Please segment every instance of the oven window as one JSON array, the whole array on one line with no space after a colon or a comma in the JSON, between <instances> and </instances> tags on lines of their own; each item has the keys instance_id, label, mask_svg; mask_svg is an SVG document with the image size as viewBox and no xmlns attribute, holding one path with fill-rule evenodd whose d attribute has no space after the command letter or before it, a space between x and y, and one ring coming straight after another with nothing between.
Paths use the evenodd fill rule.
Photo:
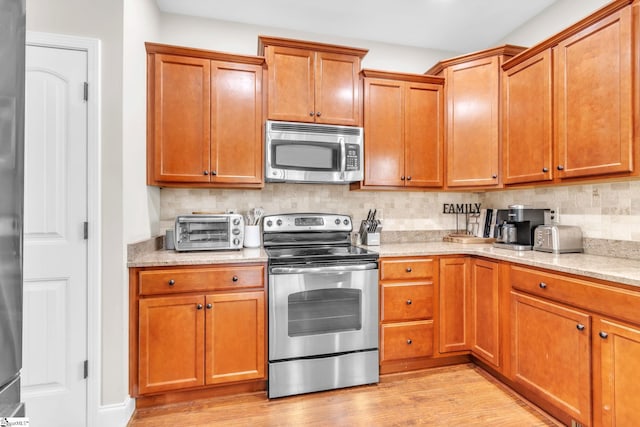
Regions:
<instances>
[{"instance_id":1,"label":"oven window","mask_svg":"<svg viewBox=\"0 0 640 427\"><path fill-rule=\"evenodd\" d=\"M288 335L292 337L308 335L331 333L345 331L360 330L362 326L361 322L362 304L362 291L355 289L323 289L296 293L288 296Z\"/></svg>"},{"instance_id":2,"label":"oven window","mask_svg":"<svg viewBox=\"0 0 640 427\"><path fill-rule=\"evenodd\" d=\"M340 171L339 158L339 145L326 143L302 142L294 142L272 141L272 156L274 167L282 169L330 171Z\"/></svg>"}]
</instances>

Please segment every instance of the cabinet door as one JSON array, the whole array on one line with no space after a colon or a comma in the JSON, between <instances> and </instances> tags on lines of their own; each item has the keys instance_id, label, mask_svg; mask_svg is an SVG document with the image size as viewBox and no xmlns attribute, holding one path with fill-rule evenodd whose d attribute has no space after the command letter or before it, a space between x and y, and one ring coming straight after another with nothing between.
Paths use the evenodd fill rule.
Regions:
<instances>
[{"instance_id":1,"label":"cabinet door","mask_svg":"<svg viewBox=\"0 0 640 427\"><path fill-rule=\"evenodd\" d=\"M538 55L508 70L503 73L503 154L503 177L506 184L548 181L553 178L552 168L552 79L551 50L546 50Z\"/></svg>"},{"instance_id":2,"label":"cabinet door","mask_svg":"<svg viewBox=\"0 0 640 427\"><path fill-rule=\"evenodd\" d=\"M404 186L404 129L403 110L404 104L403 91L404 83L398 81L382 79L374 79L366 78L364 85L365 97L364 118L365 152L365 174L364 181L365 185L394 186Z\"/></svg>"},{"instance_id":3,"label":"cabinet door","mask_svg":"<svg viewBox=\"0 0 640 427\"><path fill-rule=\"evenodd\" d=\"M447 186L454 187L498 186L498 175L499 137L498 131L499 121L498 101L499 95L499 58L494 56L452 66L446 70L447 112L448 116L447 133Z\"/></svg>"},{"instance_id":4,"label":"cabinet door","mask_svg":"<svg viewBox=\"0 0 640 427\"><path fill-rule=\"evenodd\" d=\"M594 322L593 332L594 354L594 425L601 426L627 426L636 425L640 419L640 365L640 328L626 325L617 322L604 319L599 319Z\"/></svg>"},{"instance_id":5,"label":"cabinet door","mask_svg":"<svg viewBox=\"0 0 640 427\"><path fill-rule=\"evenodd\" d=\"M443 353L457 351L470 350L470 317L469 313L470 299L469 285L470 279L470 259L465 257L457 258L444 258L440 260L439 293L439 351Z\"/></svg>"},{"instance_id":6,"label":"cabinet door","mask_svg":"<svg viewBox=\"0 0 640 427\"><path fill-rule=\"evenodd\" d=\"M235 293L208 295L206 301L206 384L214 384L253 379L262 379L265 375L265 299L263 291Z\"/></svg>"},{"instance_id":7,"label":"cabinet door","mask_svg":"<svg viewBox=\"0 0 640 427\"><path fill-rule=\"evenodd\" d=\"M310 122L315 122L314 91L314 52L308 50L276 46L268 46L264 49L268 68L268 118L274 120Z\"/></svg>"},{"instance_id":8,"label":"cabinet door","mask_svg":"<svg viewBox=\"0 0 640 427\"><path fill-rule=\"evenodd\" d=\"M554 50L556 71L556 136L559 178L568 178L626 172L631 171L633 166L632 152L633 144L633 69L634 58L631 7L627 7L569 38L560 42Z\"/></svg>"},{"instance_id":9,"label":"cabinet door","mask_svg":"<svg viewBox=\"0 0 640 427\"><path fill-rule=\"evenodd\" d=\"M499 304L499 282L498 263L478 259L474 259L472 265L471 296L471 308L472 338L472 352L483 359L497 367L500 367Z\"/></svg>"},{"instance_id":10,"label":"cabinet door","mask_svg":"<svg viewBox=\"0 0 640 427\"><path fill-rule=\"evenodd\" d=\"M200 386L204 384L204 297L199 296L140 299L139 304L139 392L142 394Z\"/></svg>"},{"instance_id":11,"label":"cabinet door","mask_svg":"<svg viewBox=\"0 0 640 427\"><path fill-rule=\"evenodd\" d=\"M511 322L512 336L512 379L533 392L534 396L555 406L581 424L589 425L591 413L590 341L591 330L590 318L587 314L536 298L512 292L512 318Z\"/></svg>"},{"instance_id":12,"label":"cabinet door","mask_svg":"<svg viewBox=\"0 0 640 427\"><path fill-rule=\"evenodd\" d=\"M414 187L442 187L443 180L444 104L443 87L439 85L407 82L405 86L404 130L405 154L404 162L405 166L406 185Z\"/></svg>"},{"instance_id":13,"label":"cabinet door","mask_svg":"<svg viewBox=\"0 0 640 427\"><path fill-rule=\"evenodd\" d=\"M153 176L149 176L150 184L155 181L188 182L209 182L210 136L210 60L162 54L155 54L153 86L149 107L153 113L153 143L154 163L149 169L153 171Z\"/></svg>"},{"instance_id":14,"label":"cabinet door","mask_svg":"<svg viewBox=\"0 0 640 427\"><path fill-rule=\"evenodd\" d=\"M323 52L317 52L315 68L315 108L316 122L341 125L359 126L361 122L360 104L360 83L359 79L360 65L360 58L354 56Z\"/></svg>"},{"instance_id":15,"label":"cabinet door","mask_svg":"<svg viewBox=\"0 0 640 427\"><path fill-rule=\"evenodd\" d=\"M262 67L256 65L238 64L226 62L212 61L212 69L211 98L212 102L211 125L211 181L219 183L261 183L263 167L262 158Z\"/></svg>"}]
</instances>

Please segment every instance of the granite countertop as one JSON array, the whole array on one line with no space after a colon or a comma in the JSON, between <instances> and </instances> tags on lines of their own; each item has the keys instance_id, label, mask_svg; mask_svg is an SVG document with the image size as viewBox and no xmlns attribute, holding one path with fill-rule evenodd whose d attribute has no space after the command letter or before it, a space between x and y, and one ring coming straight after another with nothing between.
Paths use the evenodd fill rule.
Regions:
<instances>
[{"instance_id":1,"label":"granite countertop","mask_svg":"<svg viewBox=\"0 0 640 427\"><path fill-rule=\"evenodd\" d=\"M505 261L567 273L640 287L640 261L636 260L576 253L553 254L536 251L514 251L507 249L496 248L489 244L466 244L442 242L426 242L424 243L393 243L367 247L369 249L378 252L381 257L438 255L453 255L457 254L482 256L488 258Z\"/></svg>"},{"instance_id":2,"label":"granite countertop","mask_svg":"<svg viewBox=\"0 0 640 427\"><path fill-rule=\"evenodd\" d=\"M446 255L474 255L567 273L640 287L640 260L584 254L580 253L554 254L535 251L514 251L506 249L496 248L489 244L466 244L443 242L425 242L421 243L384 243L380 246L362 246L378 253L383 257ZM197 265L231 263L258 263L267 262L267 254L263 248L248 248L232 251L210 251L180 252L162 249L162 243L155 239L139 244L129 245L127 267L155 267L185 265Z\"/></svg>"}]
</instances>

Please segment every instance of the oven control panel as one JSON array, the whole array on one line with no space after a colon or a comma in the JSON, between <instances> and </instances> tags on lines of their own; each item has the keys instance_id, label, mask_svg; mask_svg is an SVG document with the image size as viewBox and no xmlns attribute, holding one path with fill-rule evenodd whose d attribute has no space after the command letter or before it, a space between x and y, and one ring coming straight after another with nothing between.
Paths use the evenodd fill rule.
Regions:
<instances>
[{"instance_id":1,"label":"oven control panel","mask_svg":"<svg viewBox=\"0 0 640 427\"><path fill-rule=\"evenodd\" d=\"M341 231L352 232L352 224L351 217L347 215L333 214L281 214L277 215L264 216L263 229L265 233L272 232L311 231Z\"/></svg>"}]
</instances>

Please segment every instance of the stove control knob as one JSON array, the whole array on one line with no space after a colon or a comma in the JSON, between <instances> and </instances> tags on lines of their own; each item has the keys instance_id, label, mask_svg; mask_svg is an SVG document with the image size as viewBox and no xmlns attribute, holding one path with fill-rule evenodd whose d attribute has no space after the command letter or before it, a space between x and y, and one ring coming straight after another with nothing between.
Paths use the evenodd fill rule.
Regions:
<instances>
[{"instance_id":1,"label":"stove control knob","mask_svg":"<svg viewBox=\"0 0 640 427\"><path fill-rule=\"evenodd\" d=\"M276 222L277 225L280 226L282 225L283 221L280 219L279 218Z\"/></svg>"},{"instance_id":2,"label":"stove control knob","mask_svg":"<svg viewBox=\"0 0 640 427\"><path fill-rule=\"evenodd\" d=\"M344 222L345 227L346 226L349 224L349 220L348 219L344 219L343 224Z\"/></svg>"},{"instance_id":3,"label":"stove control knob","mask_svg":"<svg viewBox=\"0 0 640 427\"><path fill-rule=\"evenodd\" d=\"M337 225L340 225L341 222L340 219L337 218L335 221L336 226Z\"/></svg>"},{"instance_id":4,"label":"stove control knob","mask_svg":"<svg viewBox=\"0 0 640 427\"><path fill-rule=\"evenodd\" d=\"M267 226L270 227L274 224L273 223L271 220L268 220L266 223Z\"/></svg>"}]
</instances>

